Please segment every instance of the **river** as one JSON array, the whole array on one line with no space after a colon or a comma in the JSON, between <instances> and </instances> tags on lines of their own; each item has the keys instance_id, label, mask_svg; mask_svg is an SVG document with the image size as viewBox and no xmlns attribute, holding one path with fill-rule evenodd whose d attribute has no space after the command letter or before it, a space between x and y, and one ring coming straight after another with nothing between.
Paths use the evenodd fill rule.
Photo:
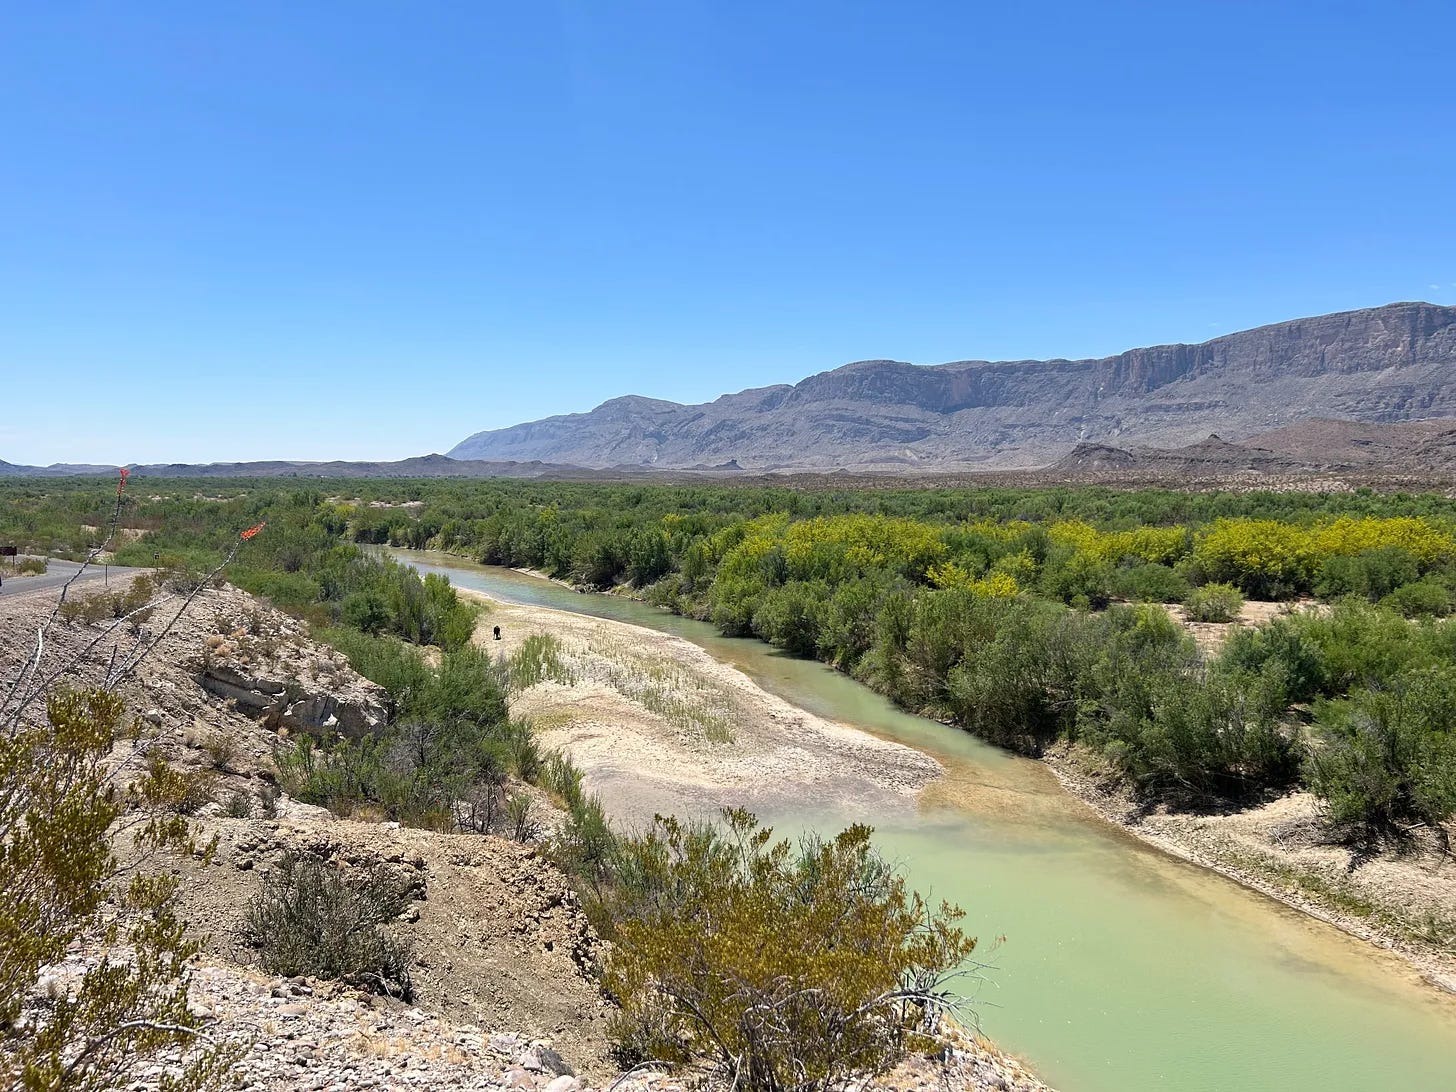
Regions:
<instances>
[{"instance_id":1,"label":"river","mask_svg":"<svg viewBox=\"0 0 1456 1092\"><path fill-rule=\"evenodd\" d=\"M429 552L392 550L402 560L494 598L624 621L680 636L749 674L762 687L811 712L912 746L936 757L948 771L910 820L902 813L809 813L761 816L785 828L869 822L884 853L902 864L913 887L966 908L968 932L981 938L976 957L992 965L974 1000L983 1031L1002 1047L1026 1058L1046 1080L1066 1092L1289 1090L1293 1092L1449 1092L1456 1087L1456 999L1429 986L1402 960L1218 875L1153 849L1100 819L1064 791L1042 764L1004 753L959 730L904 713L868 689L819 663L786 657L757 640L723 638L715 628L624 598L580 594L545 580Z\"/></svg>"}]
</instances>

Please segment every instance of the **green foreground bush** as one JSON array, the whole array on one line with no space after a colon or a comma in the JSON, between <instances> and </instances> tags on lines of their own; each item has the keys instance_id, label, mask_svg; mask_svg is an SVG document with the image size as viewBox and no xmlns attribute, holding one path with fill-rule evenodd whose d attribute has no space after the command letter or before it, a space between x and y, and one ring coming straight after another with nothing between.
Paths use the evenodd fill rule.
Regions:
<instances>
[{"instance_id":1,"label":"green foreground bush","mask_svg":"<svg viewBox=\"0 0 1456 1092\"><path fill-rule=\"evenodd\" d=\"M808 1092L829 1087L853 1076L886 1072L910 1049L930 1047L939 1011L953 1003L947 985L976 945L957 925L962 911L945 904L933 912L874 851L867 826L853 826L830 841L808 838L796 849L742 811L729 811L721 828L659 818L652 833L623 844L615 944L606 965L605 985L622 1006L611 1027L625 1061L711 1059L725 1079L758 1092Z\"/></svg>"},{"instance_id":2,"label":"green foreground bush","mask_svg":"<svg viewBox=\"0 0 1456 1092\"><path fill-rule=\"evenodd\" d=\"M1349 697L1323 703L1315 716L1321 739L1308 762L1307 776L1312 790L1324 800L1332 821L1361 840L1399 839L1417 827L1436 826L1456 812L1456 669L1450 664L1414 670L1397 677L1387 689L1358 691Z\"/></svg>"},{"instance_id":3,"label":"green foreground bush","mask_svg":"<svg viewBox=\"0 0 1456 1092\"><path fill-rule=\"evenodd\" d=\"M203 1021L188 1006L190 964L202 947L177 914L178 877L169 869L137 868L162 856L211 853L194 844L180 801L190 792L190 779L155 760L133 785L120 787L106 762L115 744L139 736L127 726L123 699L102 691L57 691L48 695L44 723L28 723L23 706L0 707L0 1001L0 1087L35 1092L114 1089L125 1086L165 1050L183 1050L183 1068L170 1086L180 1092L221 1085L237 1051L205 1042ZM31 993L44 968L61 962L82 942L103 948L79 982L38 1004ZM125 861L117 857L121 844L133 855ZM124 823L125 841L110 837ZM128 947L133 958L117 954Z\"/></svg>"}]
</instances>

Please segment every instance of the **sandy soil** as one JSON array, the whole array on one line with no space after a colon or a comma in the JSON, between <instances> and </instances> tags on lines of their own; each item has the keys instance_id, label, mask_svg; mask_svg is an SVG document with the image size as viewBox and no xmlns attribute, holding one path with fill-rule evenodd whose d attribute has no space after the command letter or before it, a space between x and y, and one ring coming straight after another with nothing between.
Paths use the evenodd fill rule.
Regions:
<instances>
[{"instance_id":1,"label":"sandy soil","mask_svg":"<svg viewBox=\"0 0 1456 1092\"><path fill-rule=\"evenodd\" d=\"M1282 615L1299 610L1328 610L1327 606L1308 600L1292 602L1248 600L1243 605L1237 618L1229 623L1189 621L1182 605L1166 605L1169 615L1186 628L1205 657L1215 656L1235 630L1241 628L1257 628Z\"/></svg>"},{"instance_id":2,"label":"sandy soil","mask_svg":"<svg viewBox=\"0 0 1456 1092\"><path fill-rule=\"evenodd\" d=\"M560 642L565 674L521 690L512 700L512 713L534 722L544 746L563 749L586 773L586 788L599 796L611 817L633 824L648 821L654 813L705 814L725 805L776 811L810 812L839 802L875 800L875 806L914 808L917 795L941 775L939 763L915 750L810 714L761 689L745 675L685 640L638 626L538 607L503 604L480 597L491 605L481 624L481 637L496 653L513 654L532 634L547 633ZM489 635L493 626L501 625L504 639L496 643Z\"/></svg>"}]
</instances>

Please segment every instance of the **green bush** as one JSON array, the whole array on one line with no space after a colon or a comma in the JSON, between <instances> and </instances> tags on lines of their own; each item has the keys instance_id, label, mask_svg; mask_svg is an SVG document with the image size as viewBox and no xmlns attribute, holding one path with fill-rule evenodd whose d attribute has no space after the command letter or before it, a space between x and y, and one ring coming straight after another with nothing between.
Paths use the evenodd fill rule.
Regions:
<instances>
[{"instance_id":1,"label":"green bush","mask_svg":"<svg viewBox=\"0 0 1456 1092\"><path fill-rule=\"evenodd\" d=\"M438 668L431 670L417 650L394 637L370 637L348 629L319 631L344 650L358 671L389 689L395 704L395 717L382 729L359 740L298 738L276 755L280 779L293 797L347 816L363 808L377 810L398 822L428 829L485 831L503 819L504 779L510 771L527 780L535 779L541 761L524 726L510 724L498 671L483 651L472 645L442 654Z\"/></svg>"},{"instance_id":2,"label":"green bush","mask_svg":"<svg viewBox=\"0 0 1456 1092\"><path fill-rule=\"evenodd\" d=\"M1414 825L1438 826L1456 812L1456 669L1449 663L1402 674L1387 688L1359 690L1346 698L1324 702L1317 710L1314 725L1318 743L1308 762L1307 777L1312 791L1323 799L1333 823L1361 841L1403 837Z\"/></svg>"},{"instance_id":3,"label":"green bush","mask_svg":"<svg viewBox=\"0 0 1456 1092\"><path fill-rule=\"evenodd\" d=\"M1042 571L1041 586L1043 593L1049 597L1083 609L1102 609L1110 601L1115 578L1113 567L1104 560L1082 552L1058 551L1047 562Z\"/></svg>"},{"instance_id":4,"label":"green bush","mask_svg":"<svg viewBox=\"0 0 1456 1092\"><path fill-rule=\"evenodd\" d=\"M962 912L945 904L932 911L873 850L868 827L853 826L830 841L807 840L796 849L742 811L726 811L722 830L659 818L652 832L625 845L616 939L605 967L605 985L621 1006L610 1027L624 1061L709 1059L723 1077L756 1092L790 1092L834 1087L852 1076L879 1074L895 1066L907 1048L928 1048L934 1011L952 1003L947 985L975 945L957 926Z\"/></svg>"},{"instance_id":5,"label":"green bush","mask_svg":"<svg viewBox=\"0 0 1456 1092\"><path fill-rule=\"evenodd\" d=\"M1405 584L1396 588L1380 600L1380 605L1395 611L1408 618L1425 617L1444 617L1452 613L1453 601L1451 589L1444 584L1434 580L1428 579Z\"/></svg>"},{"instance_id":6,"label":"green bush","mask_svg":"<svg viewBox=\"0 0 1456 1092\"><path fill-rule=\"evenodd\" d=\"M1190 589L1188 581L1170 566L1156 563L1147 563L1115 570L1112 579L1112 592L1118 597L1134 601L1172 603L1181 602L1188 596Z\"/></svg>"},{"instance_id":7,"label":"green bush","mask_svg":"<svg viewBox=\"0 0 1456 1092\"><path fill-rule=\"evenodd\" d=\"M1209 583L1190 592L1183 604L1188 620L1198 622L1227 623L1235 620L1242 609L1245 600L1239 590L1230 584L1218 583Z\"/></svg>"},{"instance_id":8,"label":"green bush","mask_svg":"<svg viewBox=\"0 0 1456 1092\"><path fill-rule=\"evenodd\" d=\"M411 901L411 885L381 866L347 881L340 870L310 857L285 855L265 879L263 889L248 905L244 927L244 939L259 950L263 966L272 973L285 976L304 975L340 981L405 1000L413 997L409 948L383 927L398 918Z\"/></svg>"},{"instance_id":9,"label":"green bush","mask_svg":"<svg viewBox=\"0 0 1456 1092\"><path fill-rule=\"evenodd\" d=\"M192 780L157 760L131 785L118 785L112 747L129 740L124 701L110 692L54 691L46 699L44 724L31 724L22 697L0 703L0 888L5 894L0 916L0 1088L97 1092L129 1086L166 1058L179 1088L222 1087L238 1051L206 1040L205 1022L188 1003L190 969L202 946L178 915L179 876L168 864L196 855L206 862L212 853L192 840L193 830L176 814ZM33 991L44 970L85 946L92 965L71 994L36 1007ZM125 813L132 836L112 838Z\"/></svg>"},{"instance_id":10,"label":"green bush","mask_svg":"<svg viewBox=\"0 0 1456 1092\"><path fill-rule=\"evenodd\" d=\"M830 595L828 586L822 581L808 582L792 581L782 586L769 590L760 599L751 619L751 627L755 635L796 656L811 658L815 655L822 616Z\"/></svg>"},{"instance_id":11,"label":"green bush","mask_svg":"<svg viewBox=\"0 0 1456 1092\"><path fill-rule=\"evenodd\" d=\"M431 672L418 649L393 636L371 636L346 627L314 627L313 636L344 653L351 666L363 676L385 688L398 707L410 707L418 694L422 696L431 684Z\"/></svg>"},{"instance_id":12,"label":"green bush","mask_svg":"<svg viewBox=\"0 0 1456 1092\"><path fill-rule=\"evenodd\" d=\"M1404 548L1390 546L1347 556L1334 556L1326 560L1314 588L1315 594L1327 600L1353 595L1376 601L1403 585L1417 581L1421 575L1420 560Z\"/></svg>"}]
</instances>

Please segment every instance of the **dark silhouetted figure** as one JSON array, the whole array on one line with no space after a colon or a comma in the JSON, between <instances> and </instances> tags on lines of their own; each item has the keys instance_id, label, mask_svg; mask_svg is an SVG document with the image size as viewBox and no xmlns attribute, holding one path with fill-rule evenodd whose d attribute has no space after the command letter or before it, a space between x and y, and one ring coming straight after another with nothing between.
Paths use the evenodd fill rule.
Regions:
<instances>
[{"instance_id":1,"label":"dark silhouetted figure","mask_svg":"<svg viewBox=\"0 0 1456 1092\"><path fill-rule=\"evenodd\" d=\"M501 629L499 625L493 626L493 631L494 639L498 641L501 639Z\"/></svg>"}]
</instances>

